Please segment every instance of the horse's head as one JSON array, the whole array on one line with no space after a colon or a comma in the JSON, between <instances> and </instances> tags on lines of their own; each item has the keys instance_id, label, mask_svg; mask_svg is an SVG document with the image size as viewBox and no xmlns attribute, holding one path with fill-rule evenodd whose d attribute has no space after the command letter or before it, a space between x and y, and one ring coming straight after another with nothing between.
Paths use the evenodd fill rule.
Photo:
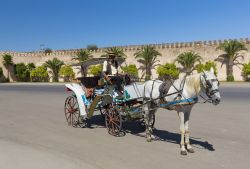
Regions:
<instances>
[{"instance_id":1,"label":"horse's head","mask_svg":"<svg viewBox=\"0 0 250 169\"><path fill-rule=\"evenodd\" d=\"M217 78L214 73L214 69L212 68L211 67L210 71L205 71L201 74L201 78L202 88L203 92L211 99L213 104L215 105L219 104L221 99L219 90L219 86L220 84Z\"/></svg>"}]
</instances>

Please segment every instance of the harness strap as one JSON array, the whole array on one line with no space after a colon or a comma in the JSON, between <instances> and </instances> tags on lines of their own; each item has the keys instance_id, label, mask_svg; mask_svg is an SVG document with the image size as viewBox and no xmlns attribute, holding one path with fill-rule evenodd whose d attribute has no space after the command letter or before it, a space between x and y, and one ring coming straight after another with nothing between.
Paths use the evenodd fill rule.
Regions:
<instances>
[{"instance_id":1,"label":"harness strap","mask_svg":"<svg viewBox=\"0 0 250 169\"><path fill-rule=\"evenodd\" d=\"M152 88L151 91L150 95L150 99L152 99L153 88L154 86L155 80L153 80Z\"/></svg>"},{"instance_id":2,"label":"harness strap","mask_svg":"<svg viewBox=\"0 0 250 169\"><path fill-rule=\"evenodd\" d=\"M185 104L186 103L190 105L196 103L197 103L198 99L198 97L196 96L186 99L180 100L178 100L170 102L160 104L160 107L168 107L168 106L182 103Z\"/></svg>"},{"instance_id":3,"label":"harness strap","mask_svg":"<svg viewBox=\"0 0 250 169\"><path fill-rule=\"evenodd\" d=\"M201 94L199 96L205 101L202 103L210 102L208 103L212 103L211 100L212 99L208 99L204 98Z\"/></svg>"}]
</instances>

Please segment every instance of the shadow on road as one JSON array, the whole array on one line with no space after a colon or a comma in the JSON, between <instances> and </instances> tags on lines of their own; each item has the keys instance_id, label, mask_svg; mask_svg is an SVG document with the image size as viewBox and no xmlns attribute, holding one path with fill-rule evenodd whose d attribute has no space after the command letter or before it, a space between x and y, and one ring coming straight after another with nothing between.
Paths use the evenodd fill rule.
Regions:
<instances>
[{"instance_id":1,"label":"shadow on road","mask_svg":"<svg viewBox=\"0 0 250 169\"><path fill-rule=\"evenodd\" d=\"M179 144L180 144L180 137L181 137L179 133L167 132L169 131L155 129L154 128L153 133L155 137L154 141L162 141L170 143ZM211 151L215 151L215 150L212 144L211 144L207 141L201 141L200 138L192 138L191 136L190 141L194 148L195 147L199 149L205 149ZM131 132L131 134L141 137L146 137L144 133L135 133Z\"/></svg>"},{"instance_id":2,"label":"shadow on road","mask_svg":"<svg viewBox=\"0 0 250 169\"><path fill-rule=\"evenodd\" d=\"M180 142L180 137L181 137L179 133L175 133L162 130L154 129L153 133L156 138L156 140L168 142L176 144L179 144ZM212 144L211 144L207 141L201 141L200 138L192 138L191 136L190 141L191 143L194 147L202 149L206 149L210 151L215 151L215 150Z\"/></svg>"},{"instance_id":3,"label":"shadow on road","mask_svg":"<svg viewBox=\"0 0 250 169\"><path fill-rule=\"evenodd\" d=\"M153 133L155 137L154 141L161 141L177 144L181 143L180 142L180 137L181 137L179 133L175 133L163 130L155 129L154 128ZM141 127L139 123L133 122L129 122L131 123L125 123L123 127L126 132L126 133L130 133L130 134L145 138L145 130ZM190 141L194 148L195 147L201 149L205 149L211 151L215 151L215 150L212 144L211 144L207 141L201 141L201 139L199 138L192 138L191 136Z\"/></svg>"},{"instance_id":4,"label":"shadow on road","mask_svg":"<svg viewBox=\"0 0 250 169\"><path fill-rule=\"evenodd\" d=\"M154 141L162 141L175 144L179 144L180 142L180 134L167 131L164 130L154 129L153 133L155 137ZM145 129L141 126L139 122L124 122L122 128L123 126L123 132L125 133L129 133L133 135L141 137L145 137ZM211 144L207 141L201 141L201 139L199 138L192 138L191 136L190 141L194 148L195 147L201 149L205 149L211 151L215 151L215 150L212 144ZM100 115L94 115L90 120L90 124L89 128L105 128L105 124L104 117L103 117ZM120 135L122 136L126 135L124 134L125 135Z\"/></svg>"},{"instance_id":5,"label":"shadow on road","mask_svg":"<svg viewBox=\"0 0 250 169\"><path fill-rule=\"evenodd\" d=\"M99 114L97 115L95 115L92 117L91 118L89 121L90 125L89 124L88 128L105 128L105 120L103 116Z\"/></svg>"}]
</instances>

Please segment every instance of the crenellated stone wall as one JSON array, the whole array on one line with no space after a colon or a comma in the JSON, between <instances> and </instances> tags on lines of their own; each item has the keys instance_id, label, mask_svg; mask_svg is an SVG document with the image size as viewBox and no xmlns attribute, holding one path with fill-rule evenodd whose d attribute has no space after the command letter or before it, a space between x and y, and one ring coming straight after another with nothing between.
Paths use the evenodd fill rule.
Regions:
<instances>
[{"instance_id":1,"label":"crenellated stone wall","mask_svg":"<svg viewBox=\"0 0 250 169\"><path fill-rule=\"evenodd\" d=\"M193 51L199 53L203 58L205 62L211 60L213 60L224 52L216 49L217 46L227 40L212 40L210 41L205 41L183 42L172 43L152 44L147 44L152 46L162 54L159 58L160 64L164 64L167 62L173 62L179 54L189 51ZM55 57L63 61L67 64L75 63L72 61L72 57L75 56L80 49L72 49L70 50L57 50L47 54L43 52L39 51L35 52L18 52L6 51L0 52L0 56L5 54L9 54L13 56L14 63L18 63L22 62L27 63L33 62L38 66L42 65L44 62ZM139 64L134 57L134 53L141 49L144 45L132 45L128 46L115 46L122 48L124 52L127 56L126 63L129 64L136 64L139 68ZM250 61L250 38L244 38L246 39L240 38L242 39L235 39L245 44L248 49L248 51L242 53L245 57L242 62L245 63ZM226 73L225 66L221 67L221 63L217 63L218 72L218 76L219 80L226 80ZM235 80L242 81L243 79L241 75L241 69L234 66L234 72ZM93 52L94 57L99 57L105 53L106 48L100 48ZM8 73L2 64L2 57L0 57L0 67L2 67L5 75ZM157 78L156 70L153 70L153 78ZM75 68L75 73L80 71ZM226 39L229 40L234 40L232 39Z\"/></svg>"}]
</instances>

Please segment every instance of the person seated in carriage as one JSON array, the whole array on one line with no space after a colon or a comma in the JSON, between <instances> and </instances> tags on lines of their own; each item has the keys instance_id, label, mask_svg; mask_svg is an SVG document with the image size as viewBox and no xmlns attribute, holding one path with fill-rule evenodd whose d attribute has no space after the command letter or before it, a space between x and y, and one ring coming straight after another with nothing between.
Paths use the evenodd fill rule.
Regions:
<instances>
[{"instance_id":1,"label":"person seated in carriage","mask_svg":"<svg viewBox=\"0 0 250 169\"><path fill-rule=\"evenodd\" d=\"M121 96L123 95L123 88L122 84L123 82L123 78L120 76L119 72L121 72L121 70L117 60L116 61L116 57L115 53L110 53L108 54L108 58L105 62L104 60L102 74L101 76L110 83L113 84L115 84L118 92L118 95Z\"/></svg>"},{"instance_id":2,"label":"person seated in carriage","mask_svg":"<svg viewBox=\"0 0 250 169\"><path fill-rule=\"evenodd\" d=\"M78 78L74 79L73 78L72 82L77 84L81 86L82 89L86 95L86 98L88 98L92 96L94 91L94 89L92 88L86 88L81 82Z\"/></svg>"}]
</instances>

